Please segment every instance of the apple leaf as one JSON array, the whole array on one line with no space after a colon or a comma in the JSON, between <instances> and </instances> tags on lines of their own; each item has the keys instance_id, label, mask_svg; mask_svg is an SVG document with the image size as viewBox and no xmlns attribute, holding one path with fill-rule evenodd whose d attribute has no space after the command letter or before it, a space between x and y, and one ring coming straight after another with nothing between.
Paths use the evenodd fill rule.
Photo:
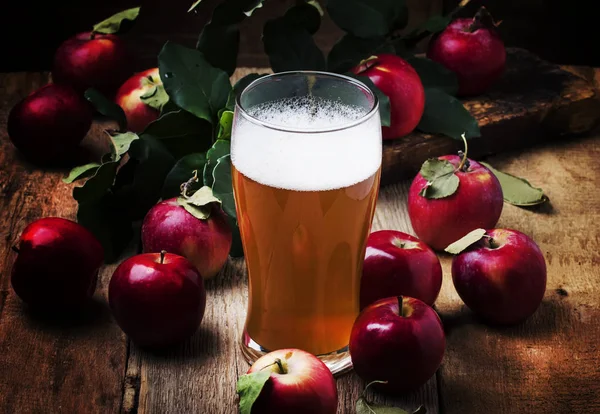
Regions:
<instances>
[{"instance_id":1,"label":"apple leaf","mask_svg":"<svg viewBox=\"0 0 600 414\"><path fill-rule=\"evenodd\" d=\"M79 179L86 178L90 176L95 174L97 170L102 164L96 162L92 162L87 164L75 167L71 170L67 177L64 177L62 180L64 183L69 184Z\"/></svg>"},{"instance_id":2,"label":"apple leaf","mask_svg":"<svg viewBox=\"0 0 600 414\"><path fill-rule=\"evenodd\" d=\"M231 164L230 155L228 154L218 159L217 163L213 171L213 180L212 189L214 194L222 203L223 210L232 218L237 218L233 190L231 172Z\"/></svg>"},{"instance_id":3,"label":"apple leaf","mask_svg":"<svg viewBox=\"0 0 600 414\"><path fill-rule=\"evenodd\" d=\"M406 11L404 0L329 0L327 3L327 10L332 20L343 30L355 36L365 38L369 38L387 35L394 27L396 22L404 20Z\"/></svg>"},{"instance_id":4,"label":"apple leaf","mask_svg":"<svg viewBox=\"0 0 600 414\"><path fill-rule=\"evenodd\" d=\"M421 168L420 173L427 181L427 185L421 190L419 194L424 197L430 199L437 199L447 197L455 193L459 185L459 179L454 173L454 166L449 162L445 160L440 160L436 158L425 160Z\"/></svg>"},{"instance_id":5,"label":"apple leaf","mask_svg":"<svg viewBox=\"0 0 600 414\"><path fill-rule=\"evenodd\" d=\"M239 25L246 17L242 9L235 3L225 1L217 5L214 10L210 21L204 27L201 32L197 42L196 49L200 51L211 65L224 71L231 77L237 65L237 60L240 38L240 30Z\"/></svg>"},{"instance_id":6,"label":"apple leaf","mask_svg":"<svg viewBox=\"0 0 600 414\"><path fill-rule=\"evenodd\" d=\"M478 122L463 105L461 101L440 89L432 88L425 89L426 99L425 108L421 119L417 127L420 131L431 133L440 133L455 139L462 139L460 135L465 134L466 138L480 137L480 132Z\"/></svg>"},{"instance_id":7,"label":"apple leaf","mask_svg":"<svg viewBox=\"0 0 600 414\"><path fill-rule=\"evenodd\" d=\"M416 70L420 77L424 87L427 89L432 88L441 90L447 94L455 96L458 90L458 82L455 73L447 69L439 63L426 58L418 57L411 57L405 60Z\"/></svg>"},{"instance_id":8,"label":"apple leaf","mask_svg":"<svg viewBox=\"0 0 600 414\"><path fill-rule=\"evenodd\" d=\"M219 122L219 128L217 138L219 140L230 140L231 138L232 126L233 122L234 112L227 110L222 112Z\"/></svg>"},{"instance_id":9,"label":"apple leaf","mask_svg":"<svg viewBox=\"0 0 600 414\"><path fill-rule=\"evenodd\" d=\"M193 3L188 10L188 12L194 11L200 4L203 1L201 0L197 0L193 2Z\"/></svg>"},{"instance_id":10,"label":"apple leaf","mask_svg":"<svg viewBox=\"0 0 600 414\"><path fill-rule=\"evenodd\" d=\"M393 407L371 404L370 404L362 397L357 400L355 409L357 414L410 414L410 412L403 409L397 407ZM427 411L415 411L413 413L424 413Z\"/></svg>"},{"instance_id":11,"label":"apple leaf","mask_svg":"<svg viewBox=\"0 0 600 414\"><path fill-rule=\"evenodd\" d=\"M80 204L77 213L77 222L88 229L96 237L103 247L106 262L111 263L117 260L122 252L132 239L133 234L132 225L126 215L122 214L122 206L114 202L114 198L111 194L107 194L94 203Z\"/></svg>"},{"instance_id":12,"label":"apple leaf","mask_svg":"<svg viewBox=\"0 0 600 414\"><path fill-rule=\"evenodd\" d=\"M214 180L213 175L213 171L217 163L218 159L230 153L230 142L226 140L217 140L213 145L208 151L206 157L207 161L204 167L203 176L203 181L205 185L212 187Z\"/></svg>"},{"instance_id":13,"label":"apple leaf","mask_svg":"<svg viewBox=\"0 0 600 414\"><path fill-rule=\"evenodd\" d=\"M211 203L215 202L221 204L221 200L215 197L211 188L207 186L204 186L199 189L191 196L185 199L187 203L200 207L205 206Z\"/></svg>"},{"instance_id":14,"label":"apple leaf","mask_svg":"<svg viewBox=\"0 0 600 414\"><path fill-rule=\"evenodd\" d=\"M206 120L201 119L182 109L162 114L158 119L150 123L146 128L143 135L148 136L148 135L160 140L174 157L179 158L188 154L206 151L212 145L212 127Z\"/></svg>"},{"instance_id":15,"label":"apple leaf","mask_svg":"<svg viewBox=\"0 0 600 414\"><path fill-rule=\"evenodd\" d=\"M192 196L188 197L181 196L177 198L177 204L183 207L187 211L195 217L202 220L209 219L211 210L208 204L215 202L220 204L221 202L218 198L214 197L212 189L208 186L204 186L195 192Z\"/></svg>"},{"instance_id":16,"label":"apple leaf","mask_svg":"<svg viewBox=\"0 0 600 414\"><path fill-rule=\"evenodd\" d=\"M483 238L486 232L486 229L475 229L464 236L460 239L454 242L445 248L445 251L451 254L458 254L470 246Z\"/></svg>"},{"instance_id":17,"label":"apple leaf","mask_svg":"<svg viewBox=\"0 0 600 414\"><path fill-rule=\"evenodd\" d=\"M386 41L385 37L381 36L373 38L360 38L350 34L346 34L335 44L328 55L327 60L328 70L341 73L349 70L360 63L360 61L373 55L380 53L395 53L393 45Z\"/></svg>"},{"instance_id":18,"label":"apple leaf","mask_svg":"<svg viewBox=\"0 0 600 414\"><path fill-rule=\"evenodd\" d=\"M83 186L73 188L73 198L81 205L88 204L92 204L101 200L113 184L115 180L118 164L118 162L108 162L103 164L96 170L95 174L86 181Z\"/></svg>"},{"instance_id":19,"label":"apple leaf","mask_svg":"<svg viewBox=\"0 0 600 414\"><path fill-rule=\"evenodd\" d=\"M206 120L214 125L217 121L217 115L220 109L225 106L231 87L228 75L220 69L211 66L206 60L201 52L167 41L159 54L159 72L165 88L170 98L176 105L198 117Z\"/></svg>"},{"instance_id":20,"label":"apple leaf","mask_svg":"<svg viewBox=\"0 0 600 414\"><path fill-rule=\"evenodd\" d=\"M193 153L183 157L178 160L166 177L163 184L161 192L161 198L166 199L178 196L181 192L181 185L185 183L194 175L194 171L202 172L206 163L206 155L203 153Z\"/></svg>"},{"instance_id":21,"label":"apple leaf","mask_svg":"<svg viewBox=\"0 0 600 414\"><path fill-rule=\"evenodd\" d=\"M409 33L406 37L410 38L415 37L424 32L431 34L437 33L443 31L448 25L452 19L452 14L446 15L435 15L431 16L425 21Z\"/></svg>"},{"instance_id":22,"label":"apple leaf","mask_svg":"<svg viewBox=\"0 0 600 414\"><path fill-rule=\"evenodd\" d=\"M325 70L326 66L325 59L321 50L317 47L309 29L320 23L321 17L318 12L311 15L311 17L301 22L296 21L292 9L303 6L301 5L292 7L284 16L266 22L264 26L262 38L265 51L269 58L270 65L274 72L278 72L294 70Z\"/></svg>"},{"instance_id":23,"label":"apple leaf","mask_svg":"<svg viewBox=\"0 0 600 414\"><path fill-rule=\"evenodd\" d=\"M377 96L379 103L379 109L381 121L381 126L389 126L391 121L390 114L391 107L390 106L390 101L388 97L376 87L369 77L365 76L359 76L349 73L345 74L356 79L362 82L371 89L372 92Z\"/></svg>"},{"instance_id":24,"label":"apple leaf","mask_svg":"<svg viewBox=\"0 0 600 414\"><path fill-rule=\"evenodd\" d=\"M253 404L259 396L264 386L270 377L271 371L268 370L264 371L258 371L253 373L242 375L238 380L236 389L240 398L239 403L239 410L240 414L251 414Z\"/></svg>"},{"instance_id":25,"label":"apple leaf","mask_svg":"<svg viewBox=\"0 0 600 414\"><path fill-rule=\"evenodd\" d=\"M94 107L99 113L117 122L121 131L125 131L127 128L127 120L124 112L122 108L114 102L105 97L101 92L93 88L85 90L84 96Z\"/></svg>"},{"instance_id":26,"label":"apple leaf","mask_svg":"<svg viewBox=\"0 0 600 414\"><path fill-rule=\"evenodd\" d=\"M319 29L321 24L321 20L323 16L323 11L320 5L315 1L307 1L309 2L300 3L295 6L288 9L284 16L286 21L290 24L303 27L313 36Z\"/></svg>"},{"instance_id":27,"label":"apple leaf","mask_svg":"<svg viewBox=\"0 0 600 414\"><path fill-rule=\"evenodd\" d=\"M127 22L132 23L138 16L140 11L140 7L137 7L125 10L118 13L95 25L94 24L93 31L95 33L110 34L121 33L125 31L125 27Z\"/></svg>"},{"instance_id":28,"label":"apple leaf","mask_svg":"<svg viewBox=\"0 0 600 414\"><path fill-rule=\"evenodd\" d=\"M146 94L140 96L140 100L149 106L162 112L163 106L170 100L162 84L154 84L151 88Z\"/></svg>"},{"instance_id":29,"label":"apple leaf","mask_svg":"<svg viewBox=\"0 0 600 414\"><path fill-rule=\"evenodd\" d=\"M236 219L226 215L229 224L232 231L232 243L231 248L229 254L230 256L235 258L244 256L243 246L241 241L241 237L238 223Z\"/></svg>"},{"instance_id":30,"label":"apple leaf","mask_svg":"<svg viewBox=\"0 0 600 414\"><path fill-rule=\"evenodd\" d=\"M537 205L545 202L549 199L544 193L542 189L534 187L525 179L497 170L489 164L482 162L481 163L486 167L497 177L501 185L503 194L504 201L512 205L525 207Z\"/></svg>"},{"instance_id":31,"label":"apple leaf","mask_svg":"<svg viewBox=\"0 0 600 414\"><path fill-rule=\"evenodd\" d=\"M109 134L111 141L113 149L113 153L111 155L111 161L119 161L124 154L129 151L132 142L139 139L138 135L132 132L126 132L113 135Z\"/></svg>"}]
</instances>

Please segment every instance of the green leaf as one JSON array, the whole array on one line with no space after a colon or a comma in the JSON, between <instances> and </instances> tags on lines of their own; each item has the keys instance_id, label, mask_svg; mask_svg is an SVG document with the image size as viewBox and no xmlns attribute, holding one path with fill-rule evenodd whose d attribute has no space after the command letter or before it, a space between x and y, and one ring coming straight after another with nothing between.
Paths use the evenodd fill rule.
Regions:
<instances>
[{"instance_id":1,"label":"green leaf","mask_svg":"<svg viewBox=\"0 0 600 414\"><path fill-rule=\"evenodd\" d=\"M432 181L440 177L440 176L452 174L454 173L454 167L449 161L445 160L441 160L437 158L432 158L425 161L422 165L420 170L420 174L428 181Z\"/></svg>"},{"instance_id":2,"label":"green leaf","mask_svg":"<svg viewBox=\"0 0 600 414\"><path fill-rule=\"evenodd\" d=\"M389 126L391 121L390 114L391 109L390 105L390 101L388 97L376 87L369 77L365 76L358 76L347 72L347 75L356 79L362 82L371 89L378 99L379 103L379 109L381 121L381 126Z\"/></svg>"},{"instance_id":3,"label":"green leaf","mask_svg":"<svg viewBox=\"0 0 600 414\"><path fill-rule=\"evenodd\" d=\"M125 131L127 128L127 122L125 114L122 108L114 102L105 97L101 92L93 88L85 90L84 96L94 107L99 113L117 122L121 131Z\"/></svg>"},{"instance_id":4,"label":"green leaf","mask_svg":"<svg viewBox=\"0 0 600 414\"><path fill-rule=\"evenodd\" d=\"M320 28L323 11L319 4L314 1L309 2L300 3L295 6L288 9L284 16L284 19L288 24L305 28L313 36Z\"/></svg>"},{"instance_id":5,"label":"green leaf","mask_svg":"<svg viewBox=\"0 0 600 414\"><path fill-rule=\"evenodd\" d=\"M428 32L432 34L443 31L452 20L452 15L433 15L424 22L414 29L407 37L413 37L417 35L422 32Z\"/></svg>"},{"instance_id":6,"label":"green leaf","mask_svg":"<svg viewBox=\"0 0 600 414\"><path fill-rule=\"evenodd\" d=\"M193 175L195 170L200 174L202 174L206 161L206 155L203 153L194 153L183 157L178 160L166 177L163 184L161 192L161 198L166 199L178 196L181 192L181 185L189 180ZM203 184L197 184L201 186Z\"/></svg>"},{"instance_id":7,"label":"green leaf","mask_svg":"<svg viewBox=\"0 0 600 414\"><path fill-rule=\"evenodd\" d=\"M163 106L170 100L164 88L164 86L162 83L153 85L149 91L145 94L140 96L140 100L149 106L162 112Z\"/></svg>"},{"instance_id":8,"label":"green leaf","mask_svg":"<svg viewBox=\"0 0 600 414\"><path fill-rule=\"evenodd\" d=\"M289 14L282 17L267 21L264 27L262 38L265 50L268 56L271 67L274 72L278 72L294 70L325 70L326 66L325 59L322 52L316 45L312 36L307 27L308 22L303 25L299 25L290 20ZM318 19L320 22L320 15Z\"/></svg>"},{"instance_id":9,"label":"green leaf","mask_svg":"<svg viewBox=\"0 0 600 414\"><path fill-rule=\"evenodd\" d=\"M148 125L143 134L149 136L159 139L174 157L179 158L191 153L206 151L212 145L212 127L208 122L193 115L185 110L180 109L175 111L164 114L159 118Z\"/></svg>"},{"instance_id":10,"label":"green leaf","mask_svg":"<svg viewBox=\"0 0 600 414\"><path fill-rule=\"evenodd\" d=\"M134 220L143 218L147 211L159 200L163 184L167 175L171 170L175 162L173 158L159 140L143 134L139 139L132 142L129 153L130 159L125 166L132 166L133 170L131 182L125 184L115 191L118 202L127 207L129 217Z\"/></svg>"},{"instance_id":11,"label":"green leaf","mask_svg":"<svg viewBox=\"0 0 600 414\"><path fill-rule=\"evenodd\" d=\"M460 239L452 243L443 250L451 254L458 254L476 242L482 239L486 233L486 229L475 229L464 236Z\"/></svg>"},{"instance_id":12,"label":"green leaf","mask_svg":"<svg viewBox=\"0 0 600 414\"><path fill-rule=\"evenodd\" d=\"M222 2L214 9L211 20L203 29L199 36L196 48L203 53L207 61L214 67L221 69L231 76L236 69L240 37L240 31L239 24L247 17L242 10L229 2Z\"/></svg>"},{"instance_id":13,"label":"green leaf","mask_svg":"<svg viewBox=\"0 0 600 414\"><path fill-rule=\"evenodd\" d=\"M405 9L405 0L329 0L327 3L327 9L332 20L343 30L358 37L369 38L388 35L397 20L402 20Z\"/></svg>"},{"instance_id":14,"label":"green leaf","mask_svg":"<svg viewBox=\"0 0 600 414\"><path fill-rule=\"evenodd\" d=\"M479 162L490 170L498 179L501 185L503 194L504 201L513 205L526 207L541 204L547 201L548 197L544 195L543 189L534 187L525 179L497 170L489 164L483 162Z\"/></svg>"},{"instance_id":15,"label":"green leaf","mask_svg":"<svg viewBox=\"0 0 600 414\"><path fill-rule=\"evenodd\" d=\"M454 166L449 162L445 160L440 160L435 157L424 162L421 168L420 173L428 182L426 186L421 190L419 194L424 197L430 199L437 199L447 197L455 193L459 185L459 179L454 173Z\"/></svg>"},{"instance_id":16,"label":"green leaf","mask_svg":"<svg viewBox=\"0 0 600 414\"><path fill-rule=\"evenodd\" d=\"M140 7L137 7L129 9L120 12L93 26L93 32L97 33L108 34L113 34L123 32L122 27L127 22L133 22L138 16L140 11Z\"/></svg>"},{"instance_id":17,"label":"green leaf","mask_svg":"<svg viewBox=\"0 0 600 414\"><path fill-rule=\"evenodd\" d=\"M125 248L132 239L133 233L131 222L126 215L122 213L123 206L117 205L111 195L108 194L93 203L79 204L77 215L77 222L88 229L99 241L103 247L106 261L111 263L117 260Z\"/></svg>"},{"instance_id":18,"label":"green leaf","mask_svg":"<svg viewBox=\"0 0 600 414\"><path fill-rule=\"evenodd\" d=\"M211 188L207 186L204 186L199 189L190 197L183 199L188 203L200 207L205 206L211 203L215 202L221 204L221 200L215 197Z\"/></svg>"},{"instance_id":19,"label":"green leaf","mask_svg":"<svg viewBox=\"0 0 600 414\"><path fill-rule=\"evenodd\" d=\"M241 237L238 223L236 219L226 215L229 224L232 231L232 245L229 254L230 256L235 258L244 256L243 246L241 241Z\"/></svg>"},{"instance_id":20,"label":"green leaf","mask_svg":"<svg viewBox=\"0 0 600 414\"><path fill-rule=\"evenodd\" d=\"M238 95L242 93L245 88L255 80L267 75L264 74L250 73L237 81L233 87L228 97L226 105L227 110L233 111L235 107L235 101Z\"/></svg>"},{"instance_id":21,"label":"green leaf","mask_svg":"<svg viewBox=\"0 0 600 414\"><path fill-rule=\"evenodd\" d=\"M79 179L85 178L95 174L97 170L102 164L96 162L92 162L87 164L75 167L71 170L67 177L65 177L61 180L65 183L69 184Z\"/></svg>"},{"instance_id":22,"label":"green leaf","mask_svg":"<svg viewBox=\"0 0 600 414\"><path fill-rule=\"evenodd\" d=\"M263 7L264 0L255 0L244 12L244 14L248 17L249 17L258 9Z\"/></svg>"},{"instance_id":23,"label":"green leaf","mask_svg":"<svg viewBox=\"0 0 600 414\"><path fill-rule=\"evenodd\" d=\"M204 167L203 178L204 185L212 187L214 182L213 175L213 171L217 163L218 159L230 153L230 142L226 140L217 140L213 145L211 149L208 150L206 157L207 161Z\"/></svg>"},{"instance_id":24,"label":"green leaf","mask_svg":"<svg viewBox=\"0 0 600 414\"><path fill-rule=\"evenodd\" d=\"M202 1L203 0L196 0L191 6L188 10L188 12L194 11L199 5Z\"/></svg>"},{"instance_id":25,"label":"green leaf","mask_svg":"<svg viewBox=\"0 0 600 414\"><path fill-rule=\"evenodd\" d=\"M240 404L239 410L240 414L251 414L253 404L259 396L265 384L270 377L270 370L262 370L256 372L240 376L237 383L237 390L240 400L239 404Z\"/></svg>"},{"instance_id":26,"label":"green leaf","mask_svg":"<svg viewBox=\"0 0 600 414\"><path fill-rule=\"evenodd\" d=\"M409 412L400 408L396 407L389 407L380 405L370 404L362 397L357 400L355 409L357 414L409 414Z\"/></svg>"},{"instance_id":27,"label":"green leaf","mask_svg":"<svg viewBox=\"0 0 600 414\"><path fill-rule=\"evenodd\" d=\"M113 151L115 151L111 155L111 161L119 161L124 154L129 151L132 142L139 139L138 135L132 132L126 132L124 133L120 133L113 135L109 135L112 143Z\"/></svg>"},{"instance_id":28,"label":"green leaf","mask_svg":"<svg viewBox=\"0 0 600 414\"><path fill-rule=\"evenodd\" d=\"M426 58L417 57L407 58L407 61L418 73L425 88L432 88L441 90L450 95L455 96L458 90L458 82L455 73L447 69L442 65L436 62Z\"/></svg>"},{"instance_id":29,"label":"green leaf","mask_svg":"<svg viewBox=\"0 0 600 414\"><path fill-rule=\"evenodd\" d=\"M394 48L384 37L369 38L367 39L357 37L350 34L346 34L334 45L329 54L327 60L328 70L335 72L342 73L349 70L360 63L360 61L373 55L380 53L395 53Z\"/></svg>"},{"instance_id":30,"label":"green leaf","mask_svg":"<svg viewBox=\"0 0 600 414\"><path fill-rule=\"evenodd\" d=\"M211 66L200 52L168 41L159 54L159 71L166 90L170 98L176 105L198 117L206 120L214 125L217 121L216 117L220 109L225 106L231 87L227 73Z\"/></svg>"},{"instance_id":31,"label":"green leaf","mask_svg":"<svg viewBox=\"0 0 600 414\"><path fill-rule=\"evenodd\" d=\"M463 105L461 101L439 89L431 88L425 89L426 99L424 113L417 127L420 131L431 133L439 133L457 139L462 139L461 136L464 132L467 138L480 137L480 132L478 122Z\"/></svg>"},{"instance_id":32,"label":"green leaf","mask_svg":"<svg viewBox=\"0 0 600 414\"><path fill-rule=\"evenodd\" d=\"M220 118L219 125L219 129L217 137L220 140L227 140L231 139L232 126L233 122L234 112L226 110L222 114Z\"/></svg>"},{"instance_id":33,"label":"green leaf","mask_svg":"<svg viewBox=\"0 0 600 414\"><path fill-rule=\"evenodd\" d=\"M73 191L73 198L78 202L80 206L86 204L93 204L99 202L108 192L115 180L118 164L118 162L109 162L103 164L96 170L95 174L86 181L83 186L74 188Z\"/></svg>"},{"instance_id":34,"label":"green leaf","mask_svg":"<svg viewBox=\"0 0 600 414\"><path fill-rule=\"evenodd\" d=\"M222 203L223 210L232 218L237 218L236 213L231 174L231 166L230 155L226 155L218 159L217 163L213 171L213 182L212 189L214 194Z\"/></svg>"}]
</instances>

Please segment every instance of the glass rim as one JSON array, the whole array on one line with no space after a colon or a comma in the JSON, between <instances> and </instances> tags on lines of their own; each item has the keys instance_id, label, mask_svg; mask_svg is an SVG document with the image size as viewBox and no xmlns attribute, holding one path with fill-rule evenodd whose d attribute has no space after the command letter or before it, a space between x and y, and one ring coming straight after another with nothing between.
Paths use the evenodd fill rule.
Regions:
<instances>
[{"instance_id":1,"label":"glass rim","mask_svg":"<svg viewBox=\"0 0 600 414\"><path fill-rule=\"evenodd\" d=\"M241 93L236 96L235 101L236 110L239 110L241 116L250 122L259 125L268 129L285 132L315 134L339 131L349 129L362 124L370 119L373 115L377 113L379 106L379 101L375 93L364 83L352 77L340 74L324 71L302 70L296 70L273 73L256 79L246 86ZM261 120L258 118L249 114L241 103L242 96L250 90L276 76L291 76L293 75L320 75L343 80L367 92L373 99L373 103L367 113L356 119L343 124L329 127L311 129L288 127Z\"/></svg>"}]
</instances>

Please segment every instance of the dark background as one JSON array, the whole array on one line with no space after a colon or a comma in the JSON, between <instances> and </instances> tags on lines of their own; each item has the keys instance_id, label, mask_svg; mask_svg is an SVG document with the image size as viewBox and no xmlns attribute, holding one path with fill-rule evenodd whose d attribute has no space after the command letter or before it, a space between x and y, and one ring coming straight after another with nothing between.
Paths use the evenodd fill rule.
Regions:
<instances>
[{"instance_id":1,"label":"dark background","mask_svg":"<svg viewBox=\"0 0 600 414\"><path fill-rule=\"evenodd\" d=\"M142 10L134 28L124 36L131 46L131 59L137 69L142 69L156 65L156 55L165 41L170 39L193 47L202 27L209 20L211 11L220 0L203 0L197 13L186 13L193 0L123 0L45 1L3 0L0 12L0 37L2 44L0 55L0 71L29 71L51 69L53 53L63 40L78 32L89 30L93 24L123 9L141 5ZM503 20L500 29L507 45L524 47L551 61L564 64L600 66L600 38L596 15L592 9L590 0L472 0L462 14L471 16L479 6L484 5L490 10L497 20ZM265 6L244 22L242 28L242 40L238 66L268 66L268 62L263 52L260 37L263 23L270 18L281 15L295 0L266 0ZM411 11L411 26L440 11L453 9L459 0L407 0ZM340 31L326 18L316 37L317 42L326 52L340 36Z\"/></svg>"}]
</instances>

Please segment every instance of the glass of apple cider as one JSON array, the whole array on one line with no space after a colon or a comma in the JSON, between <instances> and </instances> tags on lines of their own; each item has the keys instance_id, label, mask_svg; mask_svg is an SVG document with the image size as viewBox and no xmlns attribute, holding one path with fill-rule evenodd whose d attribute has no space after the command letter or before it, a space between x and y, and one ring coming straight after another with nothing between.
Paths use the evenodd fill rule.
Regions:
<instances>
[{"instance_id":1,"label":"glass of apple cider","mask_svg":"<svg viewBox=\"0 0 600 414\"><path fill-rule=\"evenodd\" d=\"M373 217L379 185L382 154L381 127L377 99L367 86L350 77L324 72L299 71L278 73L260 78L249 85L237 98L231 144L232 173L238 221L249 275L248 310L242 341L244 355L250 363L269 351L285 348L299 348L319 356L335 374L351 368L348 345L352 325L359 312L359 288L366 241Z\"/></svg>"}]
</instances>

